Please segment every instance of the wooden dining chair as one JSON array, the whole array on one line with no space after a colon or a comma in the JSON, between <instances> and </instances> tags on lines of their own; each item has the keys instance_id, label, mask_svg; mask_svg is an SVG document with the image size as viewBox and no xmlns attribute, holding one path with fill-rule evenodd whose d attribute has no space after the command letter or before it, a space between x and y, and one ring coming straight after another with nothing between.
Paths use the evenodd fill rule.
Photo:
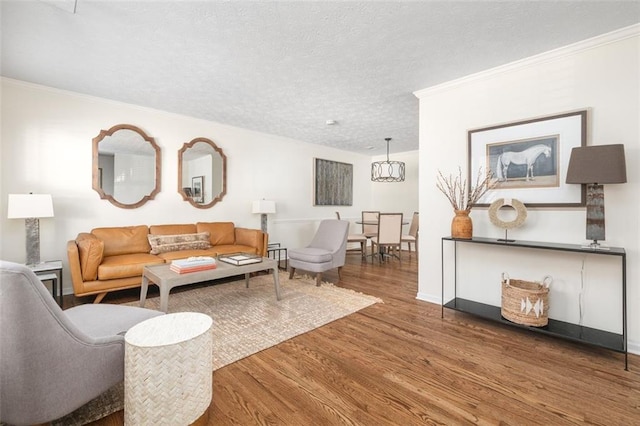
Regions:
<instances>
[{"instance_id":1,"label":"wooden dining chair","mask_svg":"<svg viewBox=\"0 0 640 426\"><path fill-rule=\"evenodd\" d=\"M373 237L372 238L372 252L379 256L380 261L383 261L385 256L389 257L393 256L401 260L400 254L400 250L402 235L402 231L403 213L380 213L378 220L378 235Z\"/></svg>"},{"instance_id":2,"label":"wooden dining chair","mask_svg":"<svg viewBox=\"0 0 640 426\"><path fill-rule=\"evenodd\" d=\"M419 212L414 212L408 233L403 235L401 241L407 243L408 247L409 255L411 256L411 246L413 243L415 250L417 256L418 253L418 245L417 245L419 226Z\"/></svg>"},{"instance_id":3,"label":"wooden dining chair","mask_svg":"<svg viewBox=\"0 0 640 426\"><path fill-rule=\"evenodd\" d=\"M347 243L356 243L360 246L359 250L357 249L347 249L347 253L360 251L362 257L365 258L366 256L366 251L368 239L364 234L348 234ZM338 220L342 220L340 214L337 210L335 213Z\"/></svg>"},{"instance_id":4,"label":"wooden dining chair","mask_svg":"<svg viewBox=\"0 0 640 426\"><path fill-rule=\"evenodd\" d=\"M361 215L362 217L362 227L363 231L362 233L366 236L370 238L378 234L378 217L380 213L379 211L362 211Z\"/></svg>"},{"instance_id":5,"label":"wooden dining chair","mask_svg":"<svg viewBox=\"0 0 640 426\"><path fill-rule=\"evenodd\" d=\"M362 234L367 238L367 243L373 237L377 235L378 229L378 219L379 211L362 211L361 214ZM373 247L371 244L372 250L370 255L364 254L365 259L369 256L374 257Z\"/></svg>"}]
</instances>

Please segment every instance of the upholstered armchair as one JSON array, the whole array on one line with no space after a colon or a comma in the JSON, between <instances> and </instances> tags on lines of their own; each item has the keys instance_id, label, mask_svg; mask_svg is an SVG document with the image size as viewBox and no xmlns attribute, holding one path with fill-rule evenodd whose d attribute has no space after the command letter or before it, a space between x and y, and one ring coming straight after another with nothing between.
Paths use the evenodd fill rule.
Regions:
<instances>
[{"instance_id":1,"label":"upholstered armchair","mask_svg":"<svg viewBox=\"0 0 640 426\"><path fill-rule=\"evenodd\" d=\"M20 264L0 261L0 422L16 425L45 423L59 418L73 411L124 380L124 334L132 326L142 321L163 314L154 310L117 305L81 305L63 311L55 302L52 296L31 270Z\"/></svg>"},{"instance_id":2,"label":"upholstered armchair","mask_svg":"<svg viewBox=\"0 0 640 426\"><path fill-rule=\"evenodd\" d=\"M322 220L314 237L309 245L305 248L289 249L288 253L289 257L290 273L289 277L293 278L296 269L301 269L307 271L316 273L316 285L320 286L322 272L338 268L339 279L341 279L341 269L345 262L349 222L340 220L330 219Z\"/></svg>"}]
</instances>

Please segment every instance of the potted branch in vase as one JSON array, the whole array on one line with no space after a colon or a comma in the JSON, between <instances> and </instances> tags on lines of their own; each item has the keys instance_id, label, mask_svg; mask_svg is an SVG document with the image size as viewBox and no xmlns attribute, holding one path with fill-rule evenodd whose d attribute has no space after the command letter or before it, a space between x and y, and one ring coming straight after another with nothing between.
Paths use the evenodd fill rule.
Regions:
<instances>
[{"instance_id":1,"label":"potted branch in vase","mask_svg":"<svg viewBox=\"0 0 640 426\"><path fill-rule=\"evenodd\" d=\"M492 180L492 174L489 170L486 174L483 174L481 168L478 172L474 185L468 188L466 179L462 179L462 171L459 167L457 176L450 175L446 179L440 170L438 173L436 187L446 196L454 210L455 215L452 221L451 228L451 238L471 239L473 235L473 225L469 214L473 206L488 191L496 186L498 182Z\"/></svg>"}]
</instances>

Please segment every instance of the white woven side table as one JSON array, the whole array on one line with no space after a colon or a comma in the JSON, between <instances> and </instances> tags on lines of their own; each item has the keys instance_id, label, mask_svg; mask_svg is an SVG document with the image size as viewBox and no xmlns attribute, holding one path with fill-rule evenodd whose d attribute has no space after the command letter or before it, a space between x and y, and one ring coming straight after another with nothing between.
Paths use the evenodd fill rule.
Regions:
<instances>
[{"instance_id":1,"label":"white woven side table","mask_svg":"<svg viewBox=\"0 0 640 426\"><path fill-rule=\"evenodd\" d=\"M208 410L212 397L212 318L202 313L183 312L156 317L142 322L128 330L125 336L125 425L189 425L203 417L208 417Z\"/></svg>"}]
</instances>

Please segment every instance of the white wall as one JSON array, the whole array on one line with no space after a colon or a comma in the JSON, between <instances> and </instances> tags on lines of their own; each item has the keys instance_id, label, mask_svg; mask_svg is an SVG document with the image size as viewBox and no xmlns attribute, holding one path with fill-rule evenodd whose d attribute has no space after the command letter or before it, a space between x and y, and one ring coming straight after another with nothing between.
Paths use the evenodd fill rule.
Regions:
<instances>
[{"instance_id":1,"label":"white wall","mask_svg":"<svg viewBox=\"0 0 640 426\"><path fill-rule=\"evenodd\" d=\"M628 337L630 350L640 353L640 258L639 248L640 187L640 69L639 64L640 26L635 26L604 36L416 93L420 101L420 202L421 218L419 299L441 302L441 237L450 235L450 225L453 213L448 201L436 188L436 172L441 169L445 174L467 167L467 130L568 111L589 108L587 145L621 143L625 145L628 183L605 186L607 245L625 247L627 254ZM512 250L466 245L459 254L461 270L458 278L463 295L500 306L500 272L507 271L512 277L538 280L549 272L555 280L550 296L550 317L621 333L621 282L620 263L604 257ZM524 226L509 233L515 239L580 244L585 242L585 208L548 208L530 210ZM499 238L503 233L489 222L486 208L474 208L471 215L474 222L474 236ZM445 260L450 261L452 253L445 251ZM581 319L579 299L583 299Z\"/></svg>"},{"instance_id":2,"label":"white wall","mask_svg":"<svg viewBox=\"0 0 640 426\"><path fill-rule=\"evenodd\" d=\"M347 219L359 219L361 210L376 208L370 176L371 157L164 112L62 91L2 78L0 204L0 225L2 233L0 258L17 262L25 261L24 221L6 219L6 200L9 193L48 193L53 195L55 218L41 220L41 258L47 260L62 259L65 267L65 289L70 290L66 256L66 242L95 227L172 223L190 223L198 221L234 221L238 226L260 228L260 216L251 213L251 201L263 198L277 201L277 213L269 216L270 241L279 241L285 247L296 247L308 244L320 219L334 218L336 209ZM103 129L107 129L117 124L132 124L141 128L155 140L162 150L161 190L155 199L136 209L121 209L100 198L92 189L91 178L92 139ZM227 155L227 193L223 200L210 209L196 209L182 199L177 190L177 154L182 145L197 137L205 137L214 141ZM354 205L345 207L313 206L313 157L354 164ZM406 209L412 211L417 207L417 183L404 182L414 193L403 191L404 196L413 199L413 205Z\"/></svg>"}]
</instances>

